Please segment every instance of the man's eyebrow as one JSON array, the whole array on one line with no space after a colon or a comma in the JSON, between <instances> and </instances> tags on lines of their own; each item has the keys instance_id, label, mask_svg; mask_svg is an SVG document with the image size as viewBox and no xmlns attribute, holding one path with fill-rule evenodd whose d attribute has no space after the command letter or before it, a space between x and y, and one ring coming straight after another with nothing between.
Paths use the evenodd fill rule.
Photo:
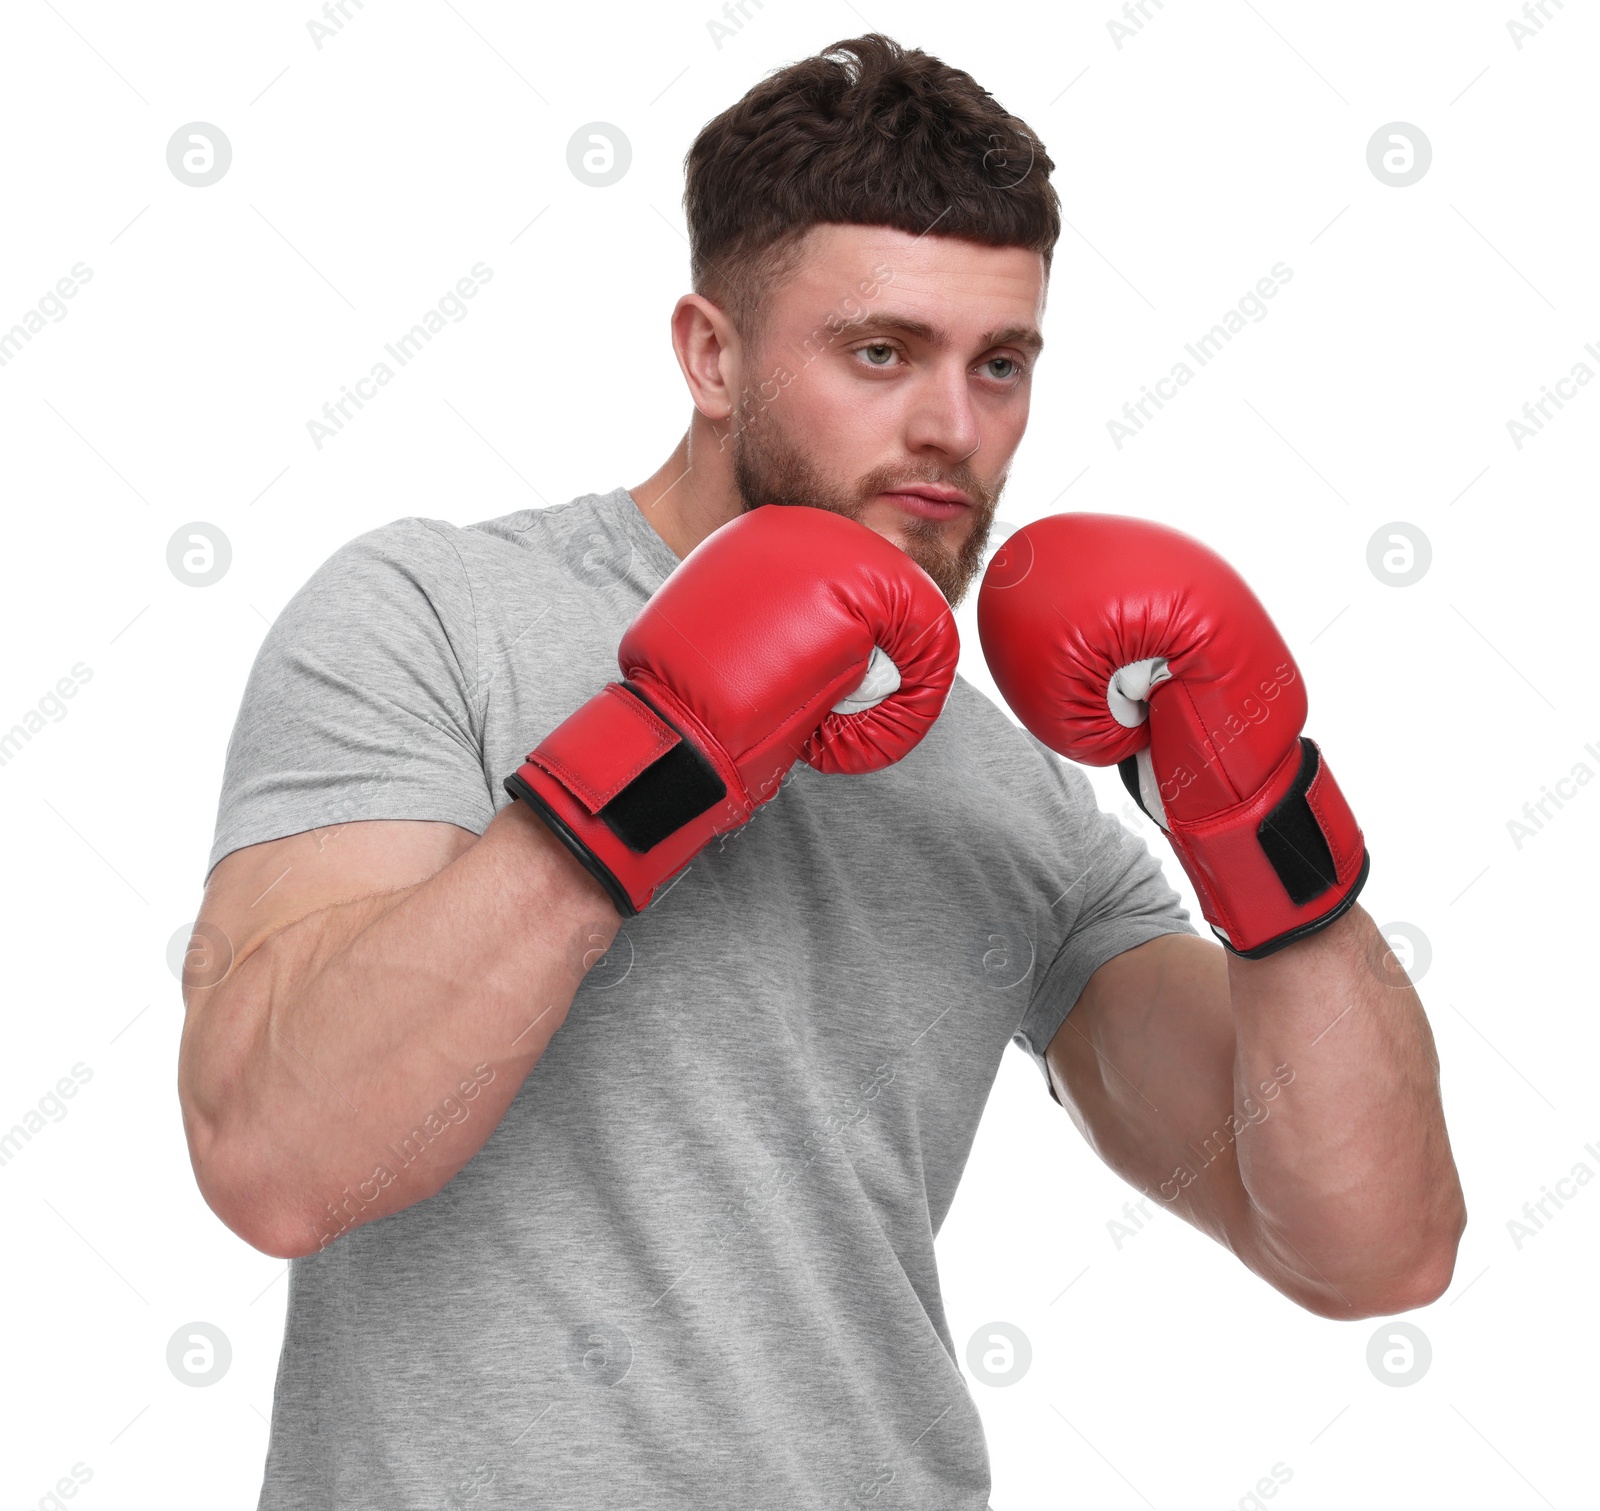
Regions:
<instances>
[{"instance_id":1,"label":"man's eyebrow","mask_svg":"<svg viewBox=\"0 0 1600 1511\"><path fill-rule=\"evenodd\" d=\"M868 314L834 327L836 336L846 339L865 330L893 331L939 347L950 343L950 333L943 328L909 316L886 314ZM1036 355L1043 350L1044 339L1036 328L1024 325L1011 325L982 333L977 340L982 349L1000 345L1016 345Z\"/></svg>"},{"instance_id":2,"label":"man's eyebrow","mask_svg":"<svg viewBox=\"0 0 1600 1511\"><path fill-rule=\"evenodd\" d=\"M1014 325L983 333L979 339L981 346L988 347L1002 345L1014 345L1036 354L1043 350L1044 339L1038 330L1030 326Z\"/></svg>"}]
</instances>

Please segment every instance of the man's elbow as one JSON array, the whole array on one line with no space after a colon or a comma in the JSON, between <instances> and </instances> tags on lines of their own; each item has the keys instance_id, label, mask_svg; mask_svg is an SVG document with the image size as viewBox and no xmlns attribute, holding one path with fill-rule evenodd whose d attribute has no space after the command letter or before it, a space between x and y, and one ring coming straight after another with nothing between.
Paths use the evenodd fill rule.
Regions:
<instances>
[{"instance_id":1,"label":"man's elbow","mask_svg":"<svg viewBox=\"0 0 1600 1511\"><path fill-rule=\"evenodd\" d=\"M300 1258L317 1251L318 1246L309 1230L300 1231L293 1223L283 1221L270 1203L221 1187L215 1181L198 1181L200 1192L207 1205L224 1226L253 1248L271 1257L283 1259Z\"/></svg>"},{"instance_id":2,"label":"man's elbow","mask_svg":"<svg viewBox=\"0 0 1600 1511\"><path fill-rule=\"evenodd\" d=\"M272 1257L290 1259L317 1252L320 1238L299 1204L287 1196L283 1180L263 1151L260 1134L225 1118L218 1109L229 1106L229 1094L200 1082L193 1057L180 1062L180 1105L192 1173L202 1199L224 1226L252 1247Z\"/></svg>"},{"instance_id":3,"label":"man's elbow","mask_svg":"<svg viewBox=\"0 0 1600 1511\"><path fill-rule=\"evenodd\" d=\"M1455 1251L1453 1247L1446 1252L1382 1286L1358 1294L1356 1309L1324 1314L1354 1320L1362 1318L1393 1316L1428 1306L1441 1298L1449 1288L1455 1267Z\"/></svg>"},{"instance_id":4,"label":"man's elbow","mask_svg":"<svg viewBox=\"0 0 1600 1511\"><path fill-rule=\"evenodd\" d=\"M278 1259L290 1260L314 1255L327 1245L329 1238L318 1236L310 1227L290 1222L275 1221L268 1212L250 1212L239 1222L223 1220L230 1229L259 1252Z\"/></svg>"},{"instance_id":5,"label":"man's elbow","mask_svg":"<svg viewBox=\"0 0 1600 1511\"><path fill-rule=\"evenodd\" d=\"M1348 1283L1337 1290L1329 1283L1287 1292L1303 1308L1329 1320L1355 1320L1396 1315L1428 1306L1443 1297L1452 1281L1467 1217L1463 1206L1451 1230L1420 1251L1407 1264L1362 1284Z\"/></svg>"},{"instance_id":6,"label":"man's elbow","mask_svg":"<svg viewBox=\"0 0 1600 1511\"><path fill-rule=\"evenodd\" d=\"M1451 1285L1456 1265L1460 1241L1466 1224L1466 1214L1463 1206L1453 1232L1443 1238L1407 1271L1402 1283L1398 1284L1385 1299L1389 1304L1373 1315L1391 1315L1424 1307L1440 1299Z\"/></svg>"},{"instance_id":7,"label":"man's elbow","mask_svg":"<svg viewBox=\"0 0 1600 1511\"><path fill-rule=\"evenodd\" d=\"M307 1221L276 1196L276 1189L265 1179L247 1174L240 1162L222 1159L214 1145L201 1157L191 1144L191 1164L200 1194L211 1211L230 1231L257 1250L274 1258L293 1259L316 1253L325 1244Z\"/></svg>"}]
</instances>

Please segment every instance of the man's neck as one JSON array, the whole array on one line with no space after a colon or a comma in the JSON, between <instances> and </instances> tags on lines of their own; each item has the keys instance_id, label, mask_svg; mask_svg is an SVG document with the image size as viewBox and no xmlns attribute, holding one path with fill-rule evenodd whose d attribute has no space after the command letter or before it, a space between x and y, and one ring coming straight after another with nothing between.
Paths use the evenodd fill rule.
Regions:
<instances>
[{"instance_id":1,"label":"man's neck","mask_svg":"<svg viewBox=\"0 0 1600 1511\"><path fill-rule=\"evenodd\" d=\"M697 413L690 427L666 461L648 480L628 490L640 512L680 560L709 534L742 512L726 454Z\"/></svg>"}]
</instances>

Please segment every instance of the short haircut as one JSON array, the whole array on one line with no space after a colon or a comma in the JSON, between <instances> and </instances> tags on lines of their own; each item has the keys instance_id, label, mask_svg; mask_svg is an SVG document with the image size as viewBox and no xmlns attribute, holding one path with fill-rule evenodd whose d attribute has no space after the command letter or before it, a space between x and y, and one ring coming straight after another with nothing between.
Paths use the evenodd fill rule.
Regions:
<instances>
[{"instance_id":1,"label":"short haircut","mask_svg":"<svg viewBox=\"0 0 1600 1511\"><path fill-rule=\"evenodd\" d=\"M692 288L725 310L746 342L759 346L766 298L799 266L800 243L811 226L827 223L877 225L1041 252L1047 277L1061 222L1059 199L1048 178L1055 165L1025 123L1002 108L969 74L875 32L836 43L767 77L702 129L686 156L684 202L690 243Z\"/></svg>"}]
</instances>

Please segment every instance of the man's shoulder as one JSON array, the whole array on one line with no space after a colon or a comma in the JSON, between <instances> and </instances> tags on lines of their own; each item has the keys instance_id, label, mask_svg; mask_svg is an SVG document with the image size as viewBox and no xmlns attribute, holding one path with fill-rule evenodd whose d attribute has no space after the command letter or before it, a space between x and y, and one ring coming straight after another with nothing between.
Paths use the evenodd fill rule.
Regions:
<instances>
[{"instance_id":1,"label":"man's shoulder","mask_svg":"<svg viewBox=\"0 0 1600 1511\"><path fill-rule=\"evenodd\" d=\"M597 530L627 537L642 536L649 528L627 488L619 486L608 490L578 494L563 502L526 508L453 528L462 536L481 540L525 545L542 536L557 539Z\"/></svg>"},{"instance_id":2,"label":"man's shoulder","mask_svg":"<svg viewBox=\"0 0 1600 1511\"><path fill-rule=\"evenodd\" d=\"M366 529L337 546L313 572L312 582L359 577L378 578L398 572L426 590L471 578L478 567L490 568L507 560L562 551L573 538L587 541L592 549L595 533L623 535L625 522L618 504L619 489L606 493L581 494L561 504L527 508L463 524L431 515L406 515Z\"/></svg>"}]
</instances>

